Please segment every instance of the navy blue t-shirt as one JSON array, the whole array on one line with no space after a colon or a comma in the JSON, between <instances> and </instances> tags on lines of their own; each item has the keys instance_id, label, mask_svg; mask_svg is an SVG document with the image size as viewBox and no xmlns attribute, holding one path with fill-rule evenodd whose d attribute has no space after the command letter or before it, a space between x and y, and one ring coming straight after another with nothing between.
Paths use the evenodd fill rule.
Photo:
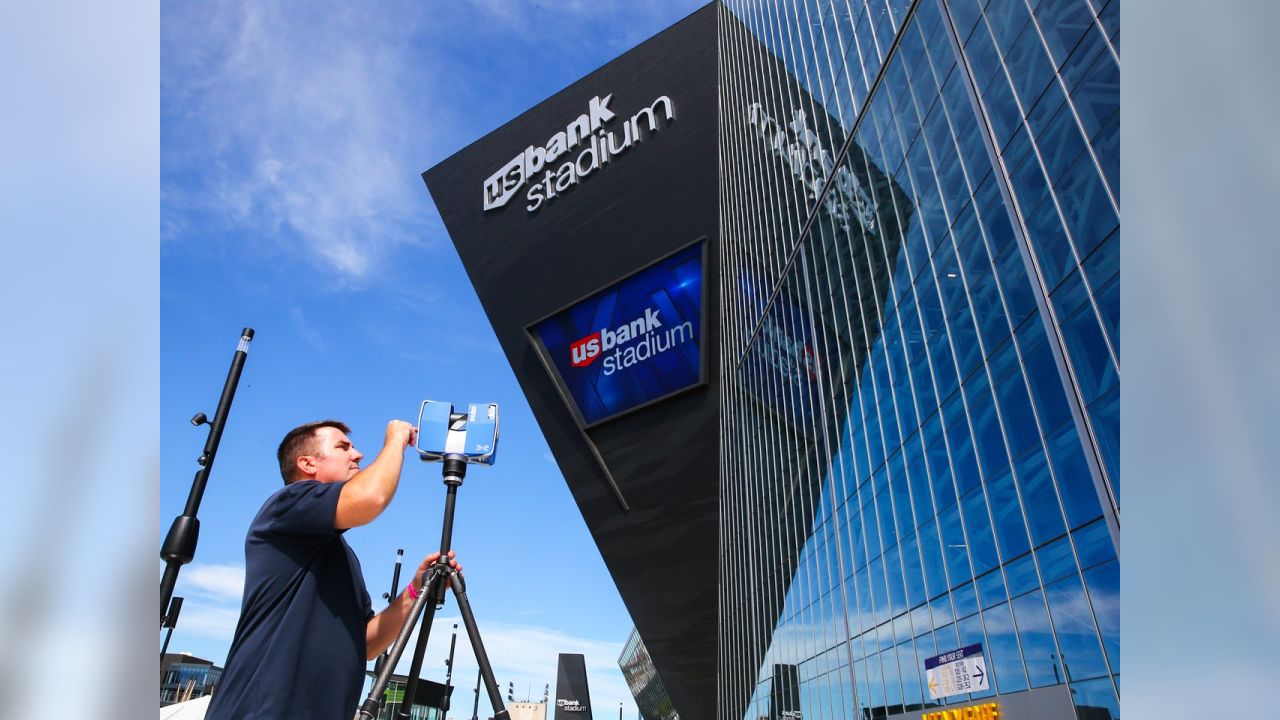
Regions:
<instances>
[{"instance_id":1,"label":"navy blue t-shirt","mask_svg":"<svg viewBox=\"0 0 1280 720\"><path fill-rule=\"evenodd\" d=\"M344 483L297 481L279 490L267 500L252 523L245 543L246 573L242 610L222 677L213 695L207 716L208 720L311 718L350 719L358 705L366 659L366 623L374 615L357 558L334 525L338 499Z\"/></svg>"}]
</instances>

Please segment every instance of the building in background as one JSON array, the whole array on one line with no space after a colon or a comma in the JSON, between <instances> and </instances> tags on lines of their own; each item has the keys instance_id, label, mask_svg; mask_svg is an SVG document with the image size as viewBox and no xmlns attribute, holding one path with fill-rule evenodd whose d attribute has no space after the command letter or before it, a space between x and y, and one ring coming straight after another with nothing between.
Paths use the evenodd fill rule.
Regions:
<instances>
[{"instance_id":1,"label":"building in background","mask_svg":"<svg viewBox=\"0 0 1280 720\"><path fill-rule=\"evenodd\" d=\"M410 720L444 720L447 714L459 716L463 714L457 709L449 710L454 687L426 679L420 679L416 687L412 706L409 713ZM404 703L408 679L407 675L392 673L384 691L383 698L378 714L378 720L392 720L398 716ZM366 674L371 680L376 678L376 674L369 670Z\"/></svg>"},{"instance_id":2,"label":"building in background","mask_svg":"<svg viewBox=\"0 0 1280 720\"><path fill-rule=\"evenodd\" d=\"M720 22L721 156L721 584L718 706L720 718L918 718L944 708L997 705L1004 718L1119 717L1119 669L1119 87L1118 2L1086 0L933 0L727 4Z\"/></svg>"},{"instance_id":3,"label":"building in background","mask_svg":"<svg viewBox=\"0 0 1280 720\"><path fill-rule=\"evenodd\" d=\"M161 661L160 707L211 695L220 679L223 669L212 662L186 653L165 653Z\"/></svg>"},{"instance_id":4,"label":"building in background","mask_svg":"<svg viewBox=\"0 0 1280 720\"><path fill-rule=\"evenodd\" d=\"M506 706L511 720L547 720L547 705L545 702L539 703L520 701L509 701Z\"/></svg>"},{"instance_id":5,"label":"building in background","mask_svg":"<svg viewBox=\"0 0 1280 720\"><path fill-rule=\"evenodd\" d=\"M644 720L679 720L679 715L676 711L648 652L637 631L633 628L618 659L619 666Z\"/></svg>"},{"instance_id":6,"label":"building in background","mask_svg":"<svg viewBox=\"0 0 1280 720\"><path fill-rule=\"evenodd\" d=\"M642 652L680 716L736 720L816 718L934 720L941 710L1006 719L1119 718L1119 0L768 0L711 4L560 92L423 174L497 336L643 640L627 646L640 670Z\"/></svg>"}]
</instances>

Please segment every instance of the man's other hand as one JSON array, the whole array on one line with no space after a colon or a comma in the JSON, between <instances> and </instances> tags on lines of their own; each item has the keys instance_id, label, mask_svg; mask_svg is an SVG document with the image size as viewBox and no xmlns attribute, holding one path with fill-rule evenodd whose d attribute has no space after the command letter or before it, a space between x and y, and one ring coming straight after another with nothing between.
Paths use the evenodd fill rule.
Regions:
<instances>
[{"instance_id":1,"label":"man's other hand","mask_svg":"<svg viewBox=\"0 0 1280 720\"><path fill-rule=\"evenodd\" d=\"M413 581L415 589L421 592L423 588L423 579L427 570L438 561L441 554L437 551L427 556L420 565L414 577ZM455 560L455 552L451 550L448 555L450 567L458 571L461 576L462 566Z\"/></svg>"}]
</instances>

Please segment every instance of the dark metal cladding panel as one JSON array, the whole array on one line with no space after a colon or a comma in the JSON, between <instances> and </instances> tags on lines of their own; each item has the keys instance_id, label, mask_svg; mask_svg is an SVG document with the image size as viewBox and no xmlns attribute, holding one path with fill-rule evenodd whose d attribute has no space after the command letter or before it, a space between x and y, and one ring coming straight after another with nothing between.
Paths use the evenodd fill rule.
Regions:
<instances>
[{"instance_id":1,"label":"dark metal cladding panel","mask_svg":"<svg viewBox=\"0 0 1280 720\"><path fill-rule=\"evenodd\" d=\"M607 64L423 174L425 180L497 336L678 713L687 718L715 717L718 490L718 299L708 292L703 350L709 384L605 423L588 431L631 508L624 513L524 330L529 324L695 240L706 236L709 250L704 286L715 289L718 254L716 7L713 3ZM675 117L563 193L530 213L526 182L504 207L484 211L484 182L529 146L545 146L551 136L589 109L592 98L606 98L616 118L604 127L617 130L624 121L662 96L670 97ZM583 145L567 154L578 158Z\"/></svg>"}]
</instances>

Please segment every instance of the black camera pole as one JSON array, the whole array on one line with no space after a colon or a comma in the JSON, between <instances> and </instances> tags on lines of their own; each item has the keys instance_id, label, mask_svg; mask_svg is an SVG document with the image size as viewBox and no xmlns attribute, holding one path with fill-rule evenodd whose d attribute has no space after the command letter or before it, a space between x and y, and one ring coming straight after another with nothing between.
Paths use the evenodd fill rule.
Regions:
<instances>
[{"instance_id":1,"label":"black camera pole","mask_svg":"<svg viewBox=\"0 0 1280 720\"><path fill-rule=\"evenodd\" d=\"M190 562L194 557L199 531L199 522L196 516L215 457L225 424L254 333L253 328L244 328L212 422L202 413L198 413L191 419L192 425L210 424L210 430L202 455L196 460L200 467L196 473L184 512L175 519L162 545L160 557L167 562L161 583L160 596L161 620L163 624L181 566Z\"/></svg>"},{"instance_id":2,"label":"black camera pole","mask_svg":"<svg viewBox=\"0 0 1280 720\"><path fill-rule=\"evenodd\" d=\"M384 594L384 598L390 603L396 599L399 586L399 580L401 572L403 554L404 550L400 547L397 551L390 593ZM387 653L383 652L376 660L374 670L374 676L378 675L381 671L387 659Z\"/></svg>"},{"instance_id":3,"label":"black camera pole","mask_svg":"<svg viewBox=\"0 0 1280 720\"><path fill-rule=\"evenodd\" d=\"M411 708L426 647L437 606L443 605L446 586L451 588L455 597L494 711L493 720L509 720L510 716L504 704L467 597L464 584L457 571L450 567L448 554L450 550L457 490L465 478L467 463L464 455L446 454L443 460L443 481L447 488L441 544L440 557L425 573L423 587L389 652L388 661L377 676L366 698L354 716L354 720L374 720L378 715L382 698L393 671L407 646L411 634L420 617L423 621L401 708Z\"/></svg>"}]
</instances>

